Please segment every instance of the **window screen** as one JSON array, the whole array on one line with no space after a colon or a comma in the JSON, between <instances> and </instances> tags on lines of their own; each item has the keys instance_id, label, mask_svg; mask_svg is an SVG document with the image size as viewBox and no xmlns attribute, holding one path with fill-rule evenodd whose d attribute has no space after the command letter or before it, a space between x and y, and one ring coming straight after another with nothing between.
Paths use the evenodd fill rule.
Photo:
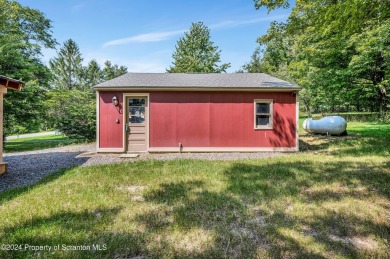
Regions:
<instances>
[{"instance_id":1,"label":"window screen","mask_svg":"<svg viewBox=\"0 0 390 259\"><path fill-rule=\"evenodd\" d=\"M255 129L268 129L272 128L272 104L273 104L272 100L255 100L254 105L255 103Z\"/></svg>"}]
</instances>

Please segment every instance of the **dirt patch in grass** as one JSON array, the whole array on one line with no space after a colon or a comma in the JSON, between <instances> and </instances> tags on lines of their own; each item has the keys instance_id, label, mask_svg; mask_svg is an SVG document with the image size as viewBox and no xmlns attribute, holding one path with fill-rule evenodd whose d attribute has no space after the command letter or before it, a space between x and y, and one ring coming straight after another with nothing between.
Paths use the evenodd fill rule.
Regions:
<instances>
[{"instance_id":1,"label":"dirt patch in grass","mask_svg":"<svg viewBox=\"0 0 390 259\"><path fill-rule=\"evenodd\" d=\"M353 237L349 239L347 239L349 242L350 243L356 247L356 248L361 249L375 250L378 246L376 242L372 239L368 237Z\"/></svg>"},{"instance_id":2,"label":"dirt patch in grass","mask_svg":"<svg viewBox=\"0 0 390 259\"><path fill-rule=\"evenodd\" d=\"M132 201L139 202L144 202L145 198L144 200L143 194L142 194L145 188L145 186L141 185L128 185L126 186L118 186L117 189L123 191L129 192L130 194L130 198Z\"/></svg>"},{"instance_id":3,"label":"dirt patch in grass","mask_svg":"<svg viewBox=\"0 0 390 259\"><path fill-rule=\"evenodd\" d=\"M378 246L376 242L372 239L368 237L358 237L356 236L351 238L347 237L340 237L333 235L329 235L328 238L333 241L338 242L340 242L344 244L351 245L357 248L358 249L369 250L373 250L377 248Z\"/></svg>"},{"instance_id":4,"label":"dirt patch in grass","mask_svg":"<svg viewBox=\"0 0 390 259\"><path fill-rule=\"evenodd\" d=\"M351 140L358 140L362 138L362 137L357 135L335 136L318 135L310 134L303 134L299 136L300 151L309 152L314 152L325 151L332 146L343 145L347 142Z\"/></svg>"},{"instance_id":5,"label":"dirt patch in grass","mask_svg":"<svg viewBox=\"0 0 390 259\"><path fill-rule=\"evenodd\" d=\"M127 186L119 186L118 189L120 190L124 190L128 191L132 193L138 192L142 192L145 188L145 186L137 185L131 185Z\"/></svg>"}]
</instances>

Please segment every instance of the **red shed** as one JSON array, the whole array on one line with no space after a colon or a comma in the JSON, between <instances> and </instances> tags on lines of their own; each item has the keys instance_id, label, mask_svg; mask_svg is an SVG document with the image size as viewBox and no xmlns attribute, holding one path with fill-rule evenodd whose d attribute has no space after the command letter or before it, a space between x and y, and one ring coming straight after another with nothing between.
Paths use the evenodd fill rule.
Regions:
<instances>
[{"instance_id":1,"label":"red shed","mask_svg":"<svg viewBox=\"0 0 390 259\"><path fill-rule=\"evenodd\" d=\"M237 73L231 74L201 73L129 73L95 86L97 93L97 152L246 152L269 151L298 151L298 94L300 87L263 73Z\"/></svg>"}]
</instances>

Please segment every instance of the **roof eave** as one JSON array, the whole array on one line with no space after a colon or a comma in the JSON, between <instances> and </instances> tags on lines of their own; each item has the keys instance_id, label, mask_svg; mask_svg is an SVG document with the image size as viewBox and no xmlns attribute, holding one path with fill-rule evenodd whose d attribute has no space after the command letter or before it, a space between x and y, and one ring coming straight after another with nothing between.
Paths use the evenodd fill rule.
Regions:
<instances>
[{"instance_id":1,"label":"roof eave","mask_svg":"<svg viewBox=\"0 0 390 259\"><path fill-rule=\"evenodd\" d=\"M93 88L97 91L116 91L120 90L129 91L129 90L134 91L179 91L177 90L184 91L277 91L281 92L300 91L301 87L294 86L290 87L126 87L122 86L118 87L104 86L96 86Z\"/></svg>"},{"instance_id":2,"label":"roof eave","mask_svg":"<svg viewBox=\"0 0 390 259\"><path fill-rule=\"evenodd\" d=\"M24 82L15 79L0 75L0 85L5 87L8 88L15 90L20 91L24 84Z\"/></svg>"}]
</instances>

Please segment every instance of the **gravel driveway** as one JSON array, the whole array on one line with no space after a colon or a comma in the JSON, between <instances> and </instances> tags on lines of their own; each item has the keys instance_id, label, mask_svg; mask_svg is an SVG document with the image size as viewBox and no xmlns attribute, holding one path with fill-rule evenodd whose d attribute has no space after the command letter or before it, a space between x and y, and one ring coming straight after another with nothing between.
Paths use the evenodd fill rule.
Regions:
<instances>
[{"instance_id":1,"label":"gravel driveway","mask_svg":"<svg viewBox=\"0 0 390 259\"><path fill-rule=\"evenodd\" d=\"M0 192L7 190L30 185L39 181L43 178L60 170L66 168L70 168L76 166L88 166L93 165L117 163L130 160L128 159L120 158L118 154L93 154L95 151L95 144L90 144L86 145L73 145L36 151L32 151L16 153L4 154L4 161L8 163L8 171L4 175L0 176ZM171 160L180 158L187 159L227 160L238 159L267 158L283 155L282 153L266 153L185 153L151 154L145 153L136 158L132 158L131 160L152 159L167 160Z\"/></svg>"}]
</instances>

